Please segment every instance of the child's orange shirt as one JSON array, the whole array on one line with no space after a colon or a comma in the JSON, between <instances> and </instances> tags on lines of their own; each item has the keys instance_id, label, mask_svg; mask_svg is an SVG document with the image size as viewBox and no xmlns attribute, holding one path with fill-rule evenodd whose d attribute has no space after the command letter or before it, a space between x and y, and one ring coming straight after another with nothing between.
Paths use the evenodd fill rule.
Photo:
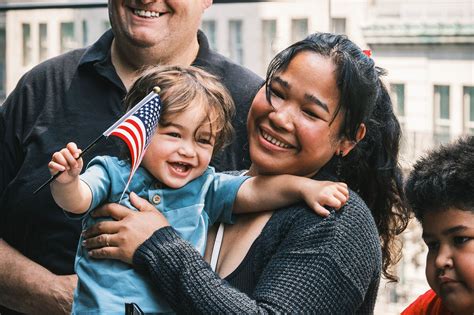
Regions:
<instances>
[{"instance_id":1,"label":"child's orange shirt","mask_svg":"<svg viewBox=\"0 0 474 315\"><path fill-rule=\"evenodd\" d=\"M428 290L427 292L420 296L403 311L400 315L453 315L453 313L451 312L443 305L441 300L436 294L433 290Z\"/></svg>"}]
</instances>

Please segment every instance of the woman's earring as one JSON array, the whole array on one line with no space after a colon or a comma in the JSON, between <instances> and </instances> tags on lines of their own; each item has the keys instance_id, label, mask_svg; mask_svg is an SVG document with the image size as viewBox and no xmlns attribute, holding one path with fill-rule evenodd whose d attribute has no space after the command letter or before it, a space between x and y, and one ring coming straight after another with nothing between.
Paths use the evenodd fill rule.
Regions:
<instances>
[{"instance_id":1,"label":"woman's earring","mask_svg":"<svg viewBox=\"0 0 474 315\"><path fill-rule=\"evenodd\" d=\"M336 174L339 180L341 179L342 167L343 152L341 151L340 150L336 157Z\"/></svg>"}]
</instances>

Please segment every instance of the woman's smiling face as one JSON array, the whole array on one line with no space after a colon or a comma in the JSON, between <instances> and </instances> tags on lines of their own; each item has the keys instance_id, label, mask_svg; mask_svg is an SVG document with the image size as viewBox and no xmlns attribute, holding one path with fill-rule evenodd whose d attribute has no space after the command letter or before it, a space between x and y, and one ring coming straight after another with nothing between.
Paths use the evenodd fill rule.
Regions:
<instances>
[{"instance_id":1,"label":"woman's smiling face","mask_svg":"<svg viewBox=\"0 0 474 315\"><path fill-rule=\"evenodd\" d=\"M340 97L336 83L335 66L331 59L312 52L299 52L291 61L286 70L276 73L270 84L271 92L271 105L267 100L264 86L257 94L250 109L247 123L249 138L250 153L252 162L251 172L255 174L279 174L284 173L311 177L335 155L342 150L346 155L352 146L347 150L348 141L339 139L339 131L341 123L341 112L333 119Z\"/></svg>"}]
</instances>

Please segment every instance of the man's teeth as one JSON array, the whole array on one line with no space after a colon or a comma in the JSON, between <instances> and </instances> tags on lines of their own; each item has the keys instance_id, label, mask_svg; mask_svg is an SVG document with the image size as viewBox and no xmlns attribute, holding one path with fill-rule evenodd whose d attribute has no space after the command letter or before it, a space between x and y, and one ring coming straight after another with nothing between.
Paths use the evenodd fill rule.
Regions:
<instances>
[{"instance_id":1,"label":"man's teeth","mask_svg":"<svg viewBox=\"0 0 474 315\"><path fill-rule=\"evenodd\" d=\"M290 145L288 145L274 138L268 134L264 132L262 132L262 135L264 139L279 147L284 148L290 148Z\"/></svg>"},{"instance_id":2,"label":"man's teeth","mask_svg":"<svg viewBox=\"0 0 474 315\"><path fill-rule=\"evenodd\" d=\"M154 17L159 17L160 15L160 13L158 12L142 10L135 9L134 12L134 14L139 16L142 17L149 17L147 18Z\"/></svg>"}]
</instances>

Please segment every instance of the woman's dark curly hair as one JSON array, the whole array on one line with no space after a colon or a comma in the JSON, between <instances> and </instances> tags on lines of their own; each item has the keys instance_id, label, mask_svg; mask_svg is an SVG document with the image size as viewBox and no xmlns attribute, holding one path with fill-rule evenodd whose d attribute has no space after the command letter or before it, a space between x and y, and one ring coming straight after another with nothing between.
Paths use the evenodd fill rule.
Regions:
<instances>
[{"instance_id":1,"label":"woman's dark curly hair","mask_svg":"<svg viewBox=\"0 0 474 315\"><path fill-rule=\"evenodd\" d=\"M401 247L395 237L406 229L410 217L404 197L402 172L398 164L399 147L401 135L400 125L394 113L389 95L380 77L386 73L380 68L376 67L373 60L369 57L356 45L345 36L327 33L315 33L292 45L278 54L270 64L265 82L267 97L270 101L270 85L274 76L286 69L293 58L300 52L312 52L331 59L336 67L336 80L340 95L339 103L333 117L333 121L340 112L343 117L339 137L357 142L357 133L362 123L366 126L366 135L342 160L340 180L344 181L361 196L371 210L376 223L381 241L383 263L382 268L383 275L389 280L396 281L396 277L389 270L401 257ZM334 166L337 157L333 157L329 164Z\"/></svg>"}]
</instances>

